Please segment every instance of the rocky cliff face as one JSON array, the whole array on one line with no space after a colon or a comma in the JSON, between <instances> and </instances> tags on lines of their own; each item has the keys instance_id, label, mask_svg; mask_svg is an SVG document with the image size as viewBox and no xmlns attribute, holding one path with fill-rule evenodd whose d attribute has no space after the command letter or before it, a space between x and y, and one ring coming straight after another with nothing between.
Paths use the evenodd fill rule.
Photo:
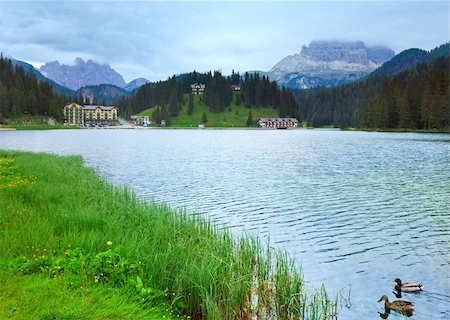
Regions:
<instances>
[{"instance_id":1,"label":"rocky cliff face","mask_svg":"<svg viewBox=\"0 0 450 320\"><path fill-rule=\"evenodd\" d=\"M82 87L90 85L107 84L112 84L117 86L123 88L127 85L121 75L119 74L107 64L103 65L98 64L89 59L86 63L82 58L76 58L74 67L72 66L61 64L57 61L49 62L42 66L40 70L46 77L60 84L73 90L76 90Z\"/></svg>"},{"instance_id":2,"label":"rocky cliff face","mask_svg":"<svg viewBox=\"0 0 450 320\"><path fill-rule=\"evenodd\" d=\"M281 85L293 88L309 88L317 86L334 86L354 81L368 74L393 57L395 53L390 49L382 47L367 48L362 41L350 42L322 41L314 41L308 46L303 46L300 54L291 55L278 62L269 72L269 78L276 81Z\"/></svg>"}]
</instances>

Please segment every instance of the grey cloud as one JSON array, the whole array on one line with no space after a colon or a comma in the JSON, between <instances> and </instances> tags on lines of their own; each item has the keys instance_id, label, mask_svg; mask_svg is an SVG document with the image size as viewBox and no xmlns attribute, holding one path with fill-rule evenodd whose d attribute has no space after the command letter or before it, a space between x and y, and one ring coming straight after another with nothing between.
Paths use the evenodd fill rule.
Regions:
<instances>
[{"instance_id":1,"label":"grey cloud","mask_svg":"<svg viewBox=\"0 0 450 320\"><path fill-rule=\"evenodd\" d=\"M20 55L24 59L43 63L52 60L58 60L65 63L72 62L76 56L109 64L123 74L127 81L141 76L154 80L176 73L187 72L194 69L204 71L215 68L242 71L253 69L267 70L285 56L299 52L302 45L318 38L325 39L361 40L368 44L388 45L397 52L414 46L429 49L448 40L448 4L441 2L331 2L176 2L0 2L0 48L12 56Z\"/></svg>"}]
</instances>

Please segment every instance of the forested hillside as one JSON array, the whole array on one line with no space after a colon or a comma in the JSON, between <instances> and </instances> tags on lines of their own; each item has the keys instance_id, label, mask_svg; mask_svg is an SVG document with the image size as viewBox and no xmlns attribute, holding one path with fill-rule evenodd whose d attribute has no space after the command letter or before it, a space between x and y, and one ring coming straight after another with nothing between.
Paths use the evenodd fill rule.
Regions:
<instances>
[{"instance_id":1,"label":"forested hillside","mask_svg":"<svg viewBox=\"0 0 450 320\"><path fill-rule=\"evenodd\" d=\"M446 43L428 52L424 50L415 48L402 51L390 60L386 62L380 67L371 73L368 77L384 76L388 76L397 74L403 71L408 69L413 66L420 63L426 63L430 61L435 58L442 56L448 56L450 52L449 43Z\"/></svg>"},{"instance_id":2,"label":"forested hillside","mask_svg":"<svg viewBox=\"0 0 450 320\"><path fill-rule=\"evenodd\" d=\"M47 81L39 81L33 72L26 72L24 68L20 65L14 67L11 60L3 57L0 53L0 122L27 114L34 115L45 115L60 119L62 115L62 107L66 101L66 97L55 94L52 88Z\"/></svg>"},{"instance_id":3,"label":"forested hillside","mask_svg":"<svg viewBox=\"0 0 450 320\"><path fill-rule=\"evenodd\" d=\"M165 81L160 81L155 84L147 84L139 88L131 97L117 100L115 103L127 115L135 114L147 109L157 106L161 107L163 118L168 116L171 117L177 116L181 109L183 100L183 95L191 92L191 84L198 83L205 84L205 88L202 98L202 103L208 106L211 112L224 112L233 101L236 105L242 105L252 107L269 107L278 110L279 116L283 117L290 116L300 118L298 106L291 92L283 88L281 89L277 86L276 82L270 82L266 76L261 77L257 74L250 74L246 73L243 78L237 73L233 72L231 76L225 77L218 71L205 73L198 73L194 72L178 76L174 76ZM240 85L241 90L237 94L233 95L231 85ZM190 105L189 108L194 108L194 105Z\"/></svg>"},{"instance_id":4,"label":"forested hillside","mask_svg":"<svg viewBox=\"0 0 450 320\"><path fill-rule=\"evenodd\" d=\"M431 59L419 58L428 61L416 64L399 73L389 75L395 67L389 65L389 71L383 72L370 76L363 80L335 88L320 88L309 90L298 90L294 93L304 118L313 126L331 125L344 127L351 126L366 128L443 129L448 128L450 124L449 87L449 55L439 56L441 54L445 54L445 50L440 50L438 55L434 49L428 55L437 57ZM408 51L404 57L412 52Z\"/></svg>"}]
</instances>

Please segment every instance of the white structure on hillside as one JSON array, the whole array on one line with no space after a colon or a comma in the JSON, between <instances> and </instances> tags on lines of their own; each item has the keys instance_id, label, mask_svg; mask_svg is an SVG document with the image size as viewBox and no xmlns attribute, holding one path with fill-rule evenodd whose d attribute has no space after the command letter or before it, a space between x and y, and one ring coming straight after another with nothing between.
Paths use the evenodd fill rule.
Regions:
<instances>
[{"instance_id":1,"label":"white structure on hillside","mask_svg":"<svg viewBox=\"0 0 450 320\"><path fill-rule=\"evenodd\" d=\"M191 84L191 90L193 94L203 94L203 93L205 89L205 84L193 83L195 84Z\"/></svg>"}]
</instances>

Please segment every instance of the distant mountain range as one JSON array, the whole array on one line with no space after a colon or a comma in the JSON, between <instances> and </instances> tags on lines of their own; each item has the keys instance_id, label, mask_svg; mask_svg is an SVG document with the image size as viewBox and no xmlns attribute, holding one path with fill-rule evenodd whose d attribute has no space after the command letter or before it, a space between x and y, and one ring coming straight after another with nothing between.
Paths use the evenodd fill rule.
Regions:
<instances>
[{"instance_id":1,"label":"distant mountain range","mask_svg":"<svg viewBox=\"0 0 450 320\"><path fill-rule=\"evenodd\" d=\"M448 43L430 52L419 49L408 49L394 56L394 51L385 47L366 47L362 41L350 42L328 41L312 41L309 46L303 46L299 54L290 55L283 59L267 72L259 71L249 72L268 76L270 80L277 81L279 85L294 89L307 89L317 87L333 87L348 83L365 77L384 76L398 73L417 63L424 62L435 56L448 54ZM78 57L73 66L65 65L55 61L46 63L40 69L35 69L32 65L22 61L12 59L14 65L21 65L26 71L33 72L38 80L47 80L56 92L75 97L83 96L91 98L95 97L98 102L104 101L110 103L117 98L124 97L150 81L143 78L135 79L127 84L121 75L107 64L99 64L91 60L85 61Z\"/></svg>"},{"instance_id":2,"label":"distant mountain range","mask_svg":"<svg viewBox=\"0 0 450 320\"><path fill-rule=\"evenodd\" d=\"M109 84L126 90L131 91L137 88L141 85L150 82L146 79L142 78L136 79L127 84L124 80L123 77L107 64L99 64L91 60L84 61L82 58L76 58L73 66L61 64L57 61L48 62L41 66L39 70L44 76L63 86L73 90L77 90L83 87L105 84Z\"/></svg>"},{"instance_id":3,"label":"distant mountain range","mask_svg":"<svg viewBox=\"0 0 450 320\"><path fill-rule=\"evenodd\" d=\"M389 60L395 55L394 51L386 47L366 47L362 41L351 42L329 41L312 41L309 46L303 46L299 54L290 55L283 59L267 72L269 79L277 81L279 85L291 88L296 88L305 89L320 86L331 87L351 82L367 75Z\"/></svg>"}]
</instances>

